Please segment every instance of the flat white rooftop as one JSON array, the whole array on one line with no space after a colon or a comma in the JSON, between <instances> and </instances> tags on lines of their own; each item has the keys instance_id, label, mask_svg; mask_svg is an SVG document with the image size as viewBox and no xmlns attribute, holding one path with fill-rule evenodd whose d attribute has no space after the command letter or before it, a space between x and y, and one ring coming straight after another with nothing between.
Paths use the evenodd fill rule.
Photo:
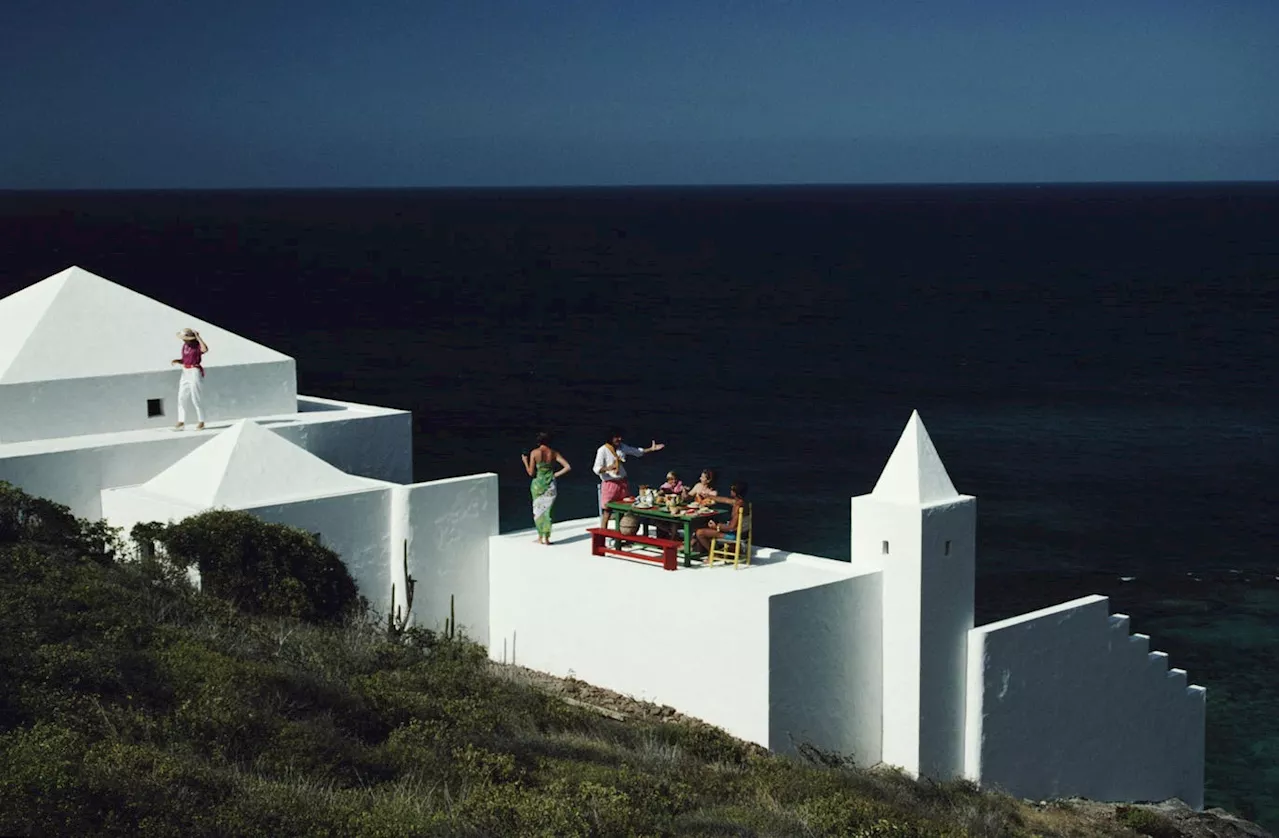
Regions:
<instances>
[{"instance_id":1,"label":"flat white rooftop","mask_svg":"<svg viewBox=\"0 0 1280 838\"><path fill-rule=\"evenodd\" d=\"M590 554L591 537L586 529L600 526L598 517L557 522L554 526L551 546L536 544L535 531L531 528L494 537L494 548L506 556L518 550L520 561L538 566L540 574L564 579L567 590L588 590L599 584L609 590L625 590L634 585L651 590L654 583L675 590L705 590L754 597L789 592L880 571L880 567L868 562L858 564L763 546L755 545L750 565L717 564L708 567L695 559L688 568L681 563L675 572L666 571L659 564L613 556L594 556Z\"/></svg>"},{"instance_id":2,"label":"flat white rooftop","mask_svg":"<svg viewBox=\"0 0 1280 838\"><path fill-rule=\"evenodd\" d=\"M146 429L13 442L0 444L0 459L125 444L151 442L183 435L193 438L206 437L210 438L241 420L209 421L204 430L195 430L194 424L189 424L185 430L178 430L170 425ZM371 416L390 416L408 413L402 410L344 402L316 397L299 395L297 399L297 412L253 418L252 422L265 427L281 427L293 425L311 425Z\"/></svg>"}]
</instances>

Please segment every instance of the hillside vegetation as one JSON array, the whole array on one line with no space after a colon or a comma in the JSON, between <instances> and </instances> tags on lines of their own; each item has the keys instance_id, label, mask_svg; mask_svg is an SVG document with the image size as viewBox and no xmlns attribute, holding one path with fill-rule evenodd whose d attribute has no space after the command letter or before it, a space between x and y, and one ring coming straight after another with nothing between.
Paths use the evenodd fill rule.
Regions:
<instances>
[{"instance_id":1,"label":"hillside vegetation","mask_svg":"<svg viewBox=\"0 0 1280 838\"><path fill-rule=\"evenodd\" d=\"M1148 810L1114 806L1088 815L1066 804L1035 807L961 783L916 782L896 772L856 770L814 751L804 760L770 755L704 724L612 719L496 672L477 644L422 630L393 631L366 611L340 561L306 534L227 512L206 513L176 527L144 526L134 534L164 544L172 558L123 561L119 533L73 518L65 509L0 485L0 835L307 836L862 836L1179 835L1172 821ZM206 590L198 594L186 582L186 564L199 564Z\"/></svg>"}]
</instances>

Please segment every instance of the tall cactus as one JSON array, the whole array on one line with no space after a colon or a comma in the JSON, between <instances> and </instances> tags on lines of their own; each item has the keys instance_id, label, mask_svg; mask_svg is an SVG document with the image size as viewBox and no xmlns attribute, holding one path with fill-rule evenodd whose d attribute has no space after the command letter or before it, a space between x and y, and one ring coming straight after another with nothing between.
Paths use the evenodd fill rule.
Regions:
<instances>
[{"instance_id":1,"label":"tall cactus","mask_svg":"<svg viewBox=\"0 0 1280 838\"><path fill-rule=\"evenodd\" d=\"M394 637L402 635L408 626L413 603L416 581L409 573L408 564L408 543L406 538L403 543L403 562L404 576L406 580L406 602L403 614L400 607L396 602L396 587L394 581L391 586L391 599L394 609L393 613L388 613L388 633Z\"/></svg>"}]
</instances>

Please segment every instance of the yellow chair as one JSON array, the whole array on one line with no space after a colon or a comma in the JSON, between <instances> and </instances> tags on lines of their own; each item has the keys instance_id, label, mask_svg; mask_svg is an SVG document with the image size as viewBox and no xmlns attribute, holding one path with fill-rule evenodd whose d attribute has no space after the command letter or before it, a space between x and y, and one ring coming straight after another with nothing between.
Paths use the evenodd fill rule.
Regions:
<instances>
[{"instance_id":1,"label":"yellow chair","mask_svg":"<svg viewBox=\"0 0 1280 838\"><path fill-rule=\"evenodd\" d=\"M712 540L707 561L707 566L713 566L716 559L720 559L727 563L731 558L736 569L741 559L744 564L749 565L752 551L752 504L747 503L739 516L735 532L731 534L719 533Z\"/></svg>"}]
</instances>

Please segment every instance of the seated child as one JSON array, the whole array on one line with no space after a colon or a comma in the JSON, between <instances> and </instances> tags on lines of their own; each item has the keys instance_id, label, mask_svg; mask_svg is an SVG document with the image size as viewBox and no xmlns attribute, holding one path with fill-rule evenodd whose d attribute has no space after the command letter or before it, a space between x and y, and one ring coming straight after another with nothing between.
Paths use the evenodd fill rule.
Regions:
<instances>
[{"instance_id":1,"label":"seated child","mask_svg":"<svg viewBox=\"0 0 1280 838\"><path fill-rule=\"evenodd\" d=\"M660 486L660 490L665 493L674 494L683 497L687 490L674 471L669 471L666 476L666 481Z\"/></svg>"},{"instance_id":2,"label":"seated child","mask_svg":"<svg viewBox=\"0 0 1280 838\"><path fill-rule=\"evenodd\" d=\"M666 493L674 495L683 501L687 495L687 489L674 471L669 471L666 476L666 481L660 487L660 491ZM677 538L678 528L673 524L659 523L656 528L657 536L663 538Z\"/></svg>"}]
</instances>

